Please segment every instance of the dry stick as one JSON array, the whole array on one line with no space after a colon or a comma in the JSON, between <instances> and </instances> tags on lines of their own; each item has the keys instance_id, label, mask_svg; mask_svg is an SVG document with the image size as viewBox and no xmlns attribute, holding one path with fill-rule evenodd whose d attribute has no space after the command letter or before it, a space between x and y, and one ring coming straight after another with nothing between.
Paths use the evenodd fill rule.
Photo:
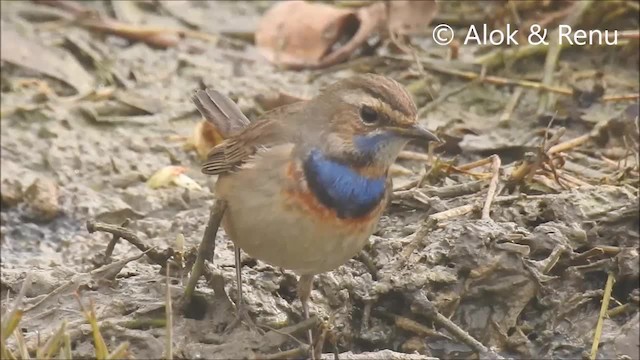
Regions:
<instances>
[{"instance_id":1,"label":"dry stick","mask_svg":"<svg viewBox=\"0 0 640 360\"><path fill-rule=\"evenodd\" d=\"M312 359L321 359L322 357L322 352L326 338L328 331L329 331L327 327L323 327L323 328L317 340L315 340L315 345L314 343L313 349L314 353Z\"/></svg>"},{"instance_id":2,"label":"dry stick","mask_svg":"<svg viewBox=\"0 0 640 360\"><path fill-rule=\"evenodd\" d=\"M406 259L414 252L425 237L432 230L436 224L449 219L467 214L475 209L479 208L479 204L473 203L446 210L429 216L427 218L420 227L413 235L413 239L406 245L402 251L403 256L402 257ZM492 201L497 204L511 202L522 198L522 195L510 195L497 197ZM533 198L530 195L529 198Z\"/></svg>"},{"instance_id":3,"label":"dry stick","mask_svg":"<svg viewBox=\"0 0 640 360\"><path fill-rule=\"evenodd\" d=\"M450 333L465 344L478 353L481 359L487 357L495 359L505 359L501 356L485 346L466 332L453 322L438 312L435 306L427 298L423 291L420 291L414 295L414 299L411 307L415 309L425 316L433 320L437 324L445 328Z\"/></svg>"},{"instance_id":4,"label":"dry stick","mask_svg":"<svg viewBox=\"0 0 640 360\"><path fill-rule=\"evenodd\" d=\"M595 360L596 359L599 343L602 332L603 323L608 309L609 303L611 296L612 288L615 281L614 273L609 272L607 280L604 291L602 303L599 316L595 331L594 338L591 350L590 359Z\"/></svg>"},{"instance_id":5,"label":"dry stick","mask_svg":"<svg viewBox=\"0 0 640 360\"><path fill-rule=\"evenodd\" d=\"M559 28L556 28L550 35L551 40L545 61L543 79L542 83L549 86L553 82L555 70L562 47L559 42ZM563 23L573 27L577 22L578 23L584 13L589 7L591 4L591 0L586 0L575 3L572 7L576 8L565 19ZM538 115L542 114L554 107L554 103L548 93L542 93L540 96L540 100L537 112Z\"/></svg>"},{"instance_id":6,"label":"dry stick","mask_svg":"<svg viewBox=\"0 0 640 360\"><path fill-rule=\"evenodd\" d=\"M473 162L461 165L454 167L458 170L463 171L469 170L485 165L492 163L492 159L491 157L487 157Z\"/></svg>"},{"instance_id":7,"label":"dry stick","mask_svg":"<svg viewBox=\"0 0 640 360\"><path fill-rule=\"evenodd\" d=\"M482 78L480 82L498 85L513 86L517 86L547 91L570 96L573 94L573 89L562 86L551 86L539 82L522 79L513 79L490 75L484 76L480 74L470 71L459 70L436 64L428 59L420 59L421 63L426 66L427 69L444 74L465 78L471 80ZM633 94L631 95L610 95L603 98L604 101L631 100L640 97ZM385 55L386 58L394 60L408 61L407 57L389 55ZM536 46L542 48L545 46Z\"/></svg>"},{"instance_id":8,"label":"dry stick","mask_svg":"<svg viewBox=\"0 0 640 360\"><path fill-rule=\"evenodd\" d=\"M171 296L170 281L170 263L167 263L166 270L166 294L165 307L166 321L165 328L166 333L165 354L165 358L168 360L173 360L173 331L172 327L173 323L173 317Z\"/></svg>"},{"instance_id":9,"label":"dry stick","mask_svg":"<svg viewBox=\"0 0 640 360\"><path fill-rule=\"evenodd\" d=\"M547 155L551 155L559 152L563 152L583 144L590 140L591 136L590 134L586 134L581 136L571 139L567 141L553 146L547 151Z\"/></svg>"},{"instance_id":10,"label":"dry stick","mask_svg":"<svg viewBox=\"0 0 640 360\"><path fill-rule=\"evenodd\" d=\"M545 61L542 83L550 87L553 81L556 67L562 47L559 42L557 35L558 31L557 29L552 32L549 46ZM550 93L542 92L539 97L538 107L536 113L539 115L546 113L551 108L552 108L555 101L552 97Z\"/></svg>"},{"instance_id":11,"label":"dry stick","mask_svg":"<svg viewBox=\"0 0 640 360\"><path fill-rule=\"evenodd\" d=\"M196 260L192 268L191 273L184 292L184 305L190 304L198 280L203 273L205 264L205 259L212 258L215 248L215 238L227 206L226 201L217 199L211 209L209 219L201 242L199 246Z\"/></svg>"},{"instance_id":12,"label":"dry stick","mask_svg":"<svg viewBox=\"0 0 640 360\"><path fill-rule=\"evenodd\" d=\"M390 313L381 309L375 309L374 312L376 315L393 320L396 326L402 329L416 334L423 337L431 337L446 338L450 339L448 336L426 326L416 321L403 316Z\"/></svg>"},{"instance_id":13,"label":"dry stick","mask_svg":"<svg viewBox=\"0 0 640 360\"><path fill-rule=\"evenodd\" d=\"M429 161L429 155L417 152L405 150L399 153L398 158L400 159L407 160L428 161Z\"/></svg>"},{"instance_id":14,"label":"dry stick","mask_svg":"<svg viewBox=\"0 0 640 360\"><path fill-rule=\"evenodd\" d=\"M500 157L494 154L489 157L492 158L492 169L493 175L491 179L488 191L487 196L482 212L482 220L490 220L490 210L491 204L495 196L499 180L499 175L501 163Z\"/></svg>"},{"instance_id":15,"label":"dry stick","mask_svg":"<svg viewBox=\"0 0 640 360\"><path fill-rule=\"evenodd\" d=\"M499 119L499 123L505 123L510 120L515 109L524 91L523 87L516 88Z\"/></svg>"},{"instance_id":16,"label":"dry stick","mask_svg":"<svg viewBox=\"0 0 640 360\"><path fill-rule=\"evenodd\" d=\"M573 95L573 90L567 87L549 86L538 82L521 79L513 79L496 76L488 75L482 79L482 82L499 85L513 85L536 89L544 90L565 95ZM450 75L466 78L472 80L480 78L482 75L471 71L465 71L442 67L437 65L432 65L427 68L434 71Z\"/></svg>"},{"instance_id":17,"label":"dry stick","mask_svg":"<svg viewBox=\"0 0 640 360\"><path fill-rule=\"evenodd\" d=\"M607 311L607 317L610 318L617 316L626 312L633 308L632 307L631 303L627 303L613 308Z\"/></svg>"},{"instance_id":18,"label":"dry stick","mask_svg":"<svg viewBox=\"0 0 640 360\"><path fill-rule=\"evenodd\" d=\"M475 193L481 190L485 184L485 180L477 180L444 187L439 187L427 188L419 190L415 189L407 190L397 190L393 192L392 199L406 200L407 199L414 199L417 192L426 197L436 196L442 199L446 199Z\"/></svg>"},{"instance_id":19,"label":"dry stick","mask_svg":"<svg viewBox=\"0 0 640 360\"><path fill-rule=\"evenodd\" d=\"M475 209L479 208L479 204L473 203L475 204L470 204L464 205L433 214L428 217L428 221L429 220L440 222L459 216L467 214ZM495 197L492 203L504 203L509 202L520 199L520 195L510 195L504 196ZM416 239L423 228L427 228L424 225L416 234ZM423 236L426 235L427 229Z\"/></svg>"},{"instance_id":20,"label":"dry stick","mask_svg":"<svg viewBox=\"0 0 640 360\"><path fill-rule=\"evenodd\" d=\"M481 77L480 77L470 82L464 84L456 88L452 89L445 93L440 96L419 109L417 117L420 118L430 111L434 109L450 97L462 92L467 89L473 85L481 82Z\"/></svg>"},{"instance_id":21,"label":"dry stick","mask_svg":"<svg viewBox=\"0 0 640 360\"><path fill-rule=\"evenodd\" d=\"M617 101L621 101L636 100L640 98L640 93L632 93L634 94L613 95L606 96L602 97L601 101L605 102L612 101L612 102Z\"/></svg>"},{"instance_id":22,"label":"dry stick","mask_svg":"<svg viewBox=\"0 0 640 360\"><path fill-rule=\"evenodd\" d=\"M575 186L572 187L592 187L592 185L586 182L566 173L567 172L562 172L559 176L559 178Z\"/></svg>"},{"instance_id":23,"label":"dry stick","mask_svg":"<svg viewBox=\"0 0 640 360\"><path fill-rule=\"evenodd\" d=\"M505 63L512 63L520 59L540 54L547 53L549 45L543 44L528 44L526 45L518 46L514 48L504 49L506 50L501 49L494 51L482 56L475 58L474 62L478 64L482 64L490 69L494 68ZM566 47L570 46L569 42L565 42L561 46Z\"/></svg>"},{"instance_id":24,"label":"dry stick","mask_svg":"<svg viewBox=\"0 0 640 360\"><path fill-rule=\"evenodd\" d=\"M93 233L97 231L110 233L129 242L149 257L153 262L162 266L165 266L167 261L173 254L173 250L170 248L166 249L162 252L159 252L146 244L141 240L138 237L133 231L120 226L104 223L100 223L93 220L88 220L86 225L89 233Z\"/></svg>"},{"instance_id":25,"label":"dry stick","mask_svg":"<svg viewBox=\"0 0 640 360\"><path fill-rule=\"evenodd\" d=\"M113 236L110 242L109 242L105 251L105 263L109 262L110 258L113 253L114 249L120 238L120 236L116 233L117 234L113 234ZM129 224L131 220L127 218L124 222L122 222L120 226L125 229Z\"/></svg>"}]
</instances>

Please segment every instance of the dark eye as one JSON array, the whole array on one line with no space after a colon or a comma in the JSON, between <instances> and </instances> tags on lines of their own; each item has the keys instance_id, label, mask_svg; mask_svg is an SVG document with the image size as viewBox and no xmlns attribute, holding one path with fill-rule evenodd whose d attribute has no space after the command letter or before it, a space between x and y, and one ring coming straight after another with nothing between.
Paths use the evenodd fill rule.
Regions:
<instances>
[{"instance_id":1,"label":"dark eye","mask_svg":"<svg viewBox=\"0 0 640 360\"><path fill-rule=\"evenodd\" d=\"M379 116L377 111L369 106L365 105L363 105L360 110L360 116L361 118L364 123L369 125L374 124L379 121Z\"/></svg>"}]
</instances>

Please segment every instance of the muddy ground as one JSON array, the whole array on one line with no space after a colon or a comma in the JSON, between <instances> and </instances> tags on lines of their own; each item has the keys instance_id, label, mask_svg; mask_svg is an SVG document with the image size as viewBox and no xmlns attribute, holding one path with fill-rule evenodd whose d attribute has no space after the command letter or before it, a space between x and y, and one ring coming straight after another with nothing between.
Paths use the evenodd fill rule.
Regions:
<instances>
[{"instance_id":1,"label":"muddy ground","mask_svg":"<svg viewBox=\"0 0 640 360\"><path fill-rule=\"evenodd\" d=\"M435 320L429 304L497 354L517 358L581 358L589 355L608 277L614 278L608 316L604 319L598 358L639 358L638 109L638 40L611 47L576 47L564 49L553 72L554 86L581 89L569 94L456 76L446 69L479 73L479 67L466 64L475 48L462 46L459 61L439 62L450 51L433 44L427 37L418 38L420 67L414 57L385 45L372 54L325 70L283 71L263 60L247 39L269 2L179 3L178 8L145 2L130 7L119 2L89 2L87 6L127 23L196 29L210 38L183 36L174 47L158 48L77 26L66 10L31 2L2 2L2 125L1 297L3 313L31 273L24 301L25 313L19 328L32 350L66 320L75 358L94 357L92 337L73 293L78 292L84 303L93 302L109 350L126 341L135 358L162 358L167 340L165 308L167 289L166 269L147 257L117 263L141 253L136 247L120 239L106 268L104 256L111 234L87 231L87 221L120 225L128 219L127 230L160 252L170 249L190 260L203 235L214 196L210 190L215 180L200 174L198 155L185 147L200 118L189 98L197 88L212 87L235 98L250 119L264 111L260 98L281 92L310 97L325 85L358 72L382 72L408 85L424 113L420 121L447 141L429 157L425 148L410 145L394 169L396 194L364 254L333 271L316 277L310 310L317 316L327 358L376 358L474 357L475 351ZM207 268L217 285L221 274L227 291L215 291L203 278L198 286L199 298L186 315L179 306L187 275L175 270L181 262L174 255L170 288L173 300L172 350L176 358L303 357L304 330L288 336L274 330L300 323L301 306L295 295L296 275L244 256L242 269L244 298L261 332L243 325L224 331L233 317L232 302L236 288L232 245L222 230L217 234L214 260ZM543 52L489 68L488 75L541 82L546 57ZM169 165L182 166L202 189L173 186L151 189L146 182L155 172ZM492 179L491 161L474 169L462 165L495 154L501 159L496 192L489 217L481 215ZM446 3L435 20L458 19L456 26L465 27L462 11L488 21L491 11L474 12L456 3ZM611 20L622 30L638 30L637 9L629 8ZM555 105L538 112L540 97L551 95ZM574 146L566 141L588 137ZM487 3L499 10L504 3Z\"/></svg>"}]
</instances>

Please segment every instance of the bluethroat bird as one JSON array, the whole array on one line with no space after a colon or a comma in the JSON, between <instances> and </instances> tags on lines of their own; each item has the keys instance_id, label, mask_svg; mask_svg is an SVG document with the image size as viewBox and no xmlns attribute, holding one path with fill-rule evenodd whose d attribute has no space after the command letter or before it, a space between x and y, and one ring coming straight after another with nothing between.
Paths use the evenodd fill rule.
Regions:
<instances>
[{"instance_id":1,"label":"bluethroat bird","mask_svg":"<svg viewBox=\"0 0 640 360\"><path fill-rule=\"evenodd\" d=\"M396 81L380 75L368 74L341 80L329 86L313 99L283 106L266 113L251 124L232 100L212 89L196 91L193 100L201 114L215 125L227 138L211 150L202 168L202 173L219 176L215 188L216 197L228 204L221 224L235 246L238 293L238 312L242 311L240 248L255 258L276 266L291 270L300 275L297 292L301 301L305 318L309 317L308 303L314 275L335 269L354 256L365 246L388 202L392 187L389 169L404 146L412 139L438 141L437 137L416 123L416 106L410 94Z\"/></svg>"}]
</instances>

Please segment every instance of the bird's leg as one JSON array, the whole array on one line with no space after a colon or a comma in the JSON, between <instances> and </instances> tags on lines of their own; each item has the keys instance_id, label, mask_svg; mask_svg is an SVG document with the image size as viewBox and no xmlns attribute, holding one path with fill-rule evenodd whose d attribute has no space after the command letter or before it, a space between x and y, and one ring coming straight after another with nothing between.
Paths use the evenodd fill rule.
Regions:
<instances>
[{"instance_id":1,"label":"bird's leg","mask_svg":"<svg viewBox=\"0 0 640 360\"><path fill-rule=\"evenodd\" d=\"M302 305L303 313L305 320L309 319L309 310L308 303L313 285L313 279L314 275L301 275L297 287L297 293ZM312 329L309 329L307 334L310 348L310 352L312 360L314 356L313 344L313 340Z\"/></svg>"},{"instance_id":2,"label":"bird's leg","mask_svg":"<svg viewBox=\"0 0 640 360\"><path fill-rule=\"evenodd\" d=\"M242 269L241 254L241 248L234 244L235 261L236 279L237 292L236 305L237 315L239 318L244 310L244 306L242 292L242 278L241 273Z\"/></svg>"},{"instance_id":3,"label":"bird's leg","mask_svg":"<svg viewBox=\"0 0 640 360\"><path fill-rule=\"evenodd\" d=\"M236 317L234 321L228 325L225 331L229 331L234 328L240 323L244 323L252 329L257 331L258 333L262 333L261 329L253 322L245 305L243 299L242 282L242 278L241 274L242 272L241 251L240 247L234 245L235 259L236 279L237 283L236 312Z\"/></svg>"}]
</instances>

